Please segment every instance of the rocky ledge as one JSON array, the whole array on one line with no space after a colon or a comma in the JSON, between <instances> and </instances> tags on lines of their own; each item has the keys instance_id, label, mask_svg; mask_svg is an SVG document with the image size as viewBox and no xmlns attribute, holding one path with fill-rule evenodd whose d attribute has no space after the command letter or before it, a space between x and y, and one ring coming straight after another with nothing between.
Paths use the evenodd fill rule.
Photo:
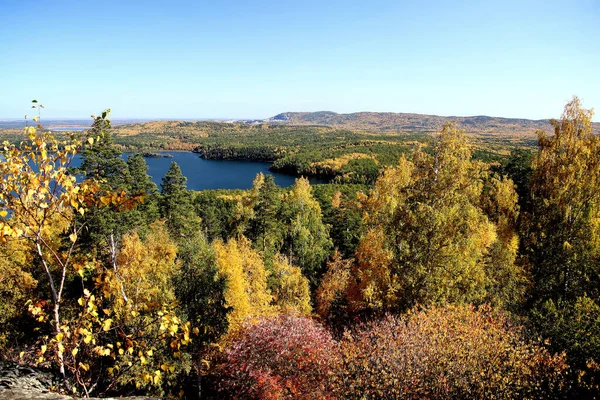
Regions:
<instances>
[{"instance_id":1,"label":"rocky ledge","mask_svg":"<svg viewBox=\"0 0 600 400\"><path fill-rule=\"evenodd\" d=\"M0 361L0 399L5 400L74 400L75 398L70 396L58 394L51 391L58 383L57 379L52 373L38 369L13 363L9 363ZM126 397L118 399L137 400L158 400L157 398L141 397ZM111 398L106 398L103 400L108 400Z\"/></svg>"}]
</instances>

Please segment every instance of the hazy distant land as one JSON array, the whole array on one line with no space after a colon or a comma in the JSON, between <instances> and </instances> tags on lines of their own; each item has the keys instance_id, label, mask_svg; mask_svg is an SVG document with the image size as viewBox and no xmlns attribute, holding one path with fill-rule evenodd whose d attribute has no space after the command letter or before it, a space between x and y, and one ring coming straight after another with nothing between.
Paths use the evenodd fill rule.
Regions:
<instances>
[{"instance_id":1,"label":"hazy distant land","mask_svg":"<svg viewBox=\"0 0 600 400\"><path fill-rule=\"evenodd\" d=\"M425 133L439 131L446 122L454 122L468 134L527 139L536 139L538 130L551 131L550 119L533 120L529 119L481 116L456 117L409 113L360 112L347 114L341 114L329 111L318 112L284 112L269 118L249 120L184 119L180 120L150 119L113 119L112 123L116 130L116 134L131 135L142 133L162 133L166 131L177 130L182 133L190 132L205 131L206 123L227 125L234 124L282 124L288 126L325 126L362 132L383 133ZM61 130L86 128L90 126L92 119L49 119L44 121L45 128ZM0 132L24 127L26 122L22 119L18 120L5 119L0 121ZM595 122L594 131L600 135L600 122Z\"/></svg>"}]
</instances>

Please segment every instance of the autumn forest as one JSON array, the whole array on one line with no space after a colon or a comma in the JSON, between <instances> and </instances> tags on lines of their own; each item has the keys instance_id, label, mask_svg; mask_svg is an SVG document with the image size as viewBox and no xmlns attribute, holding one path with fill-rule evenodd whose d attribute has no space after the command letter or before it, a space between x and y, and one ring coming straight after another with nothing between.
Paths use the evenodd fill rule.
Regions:
<instances>
[{"instance_id":1,"label":"autumn forest","mask_svg":"<svg viewBox=\"0 0 600 400\"><path fill-rule=\"evenodd\" d=\"M54 391L85 397L144 395L178 398L297 399L437 399L592 398L600 395L600 144L592 121L593 113L574 97L548 132L538 131L538 142L469 135L451 121L433 133L417 132L403 137L328 126L264 124L259 127L241 124L197 123L171 127L173 140L162 137L168 124L112 126L108 110L95 117L89 130L55 135L44 127L41 103L34 101L36 116L22 132L13 132L3 144L0 168L0 356L2 360L51 371L56 377ZM257 175L250 190L187 190L185 177L174 161L158 186L148 176L146 161L140 153L123 159L122 151L161 150L164 143L209 158L273 161L272 169L297 175L294 186L279 188L270 175ZM330 177L330 184L311 185L306 176ZM159 126L162 133L129 134ZM71 165L75 156L82 158L79 166Z\"/></svg>"}]
</instances>

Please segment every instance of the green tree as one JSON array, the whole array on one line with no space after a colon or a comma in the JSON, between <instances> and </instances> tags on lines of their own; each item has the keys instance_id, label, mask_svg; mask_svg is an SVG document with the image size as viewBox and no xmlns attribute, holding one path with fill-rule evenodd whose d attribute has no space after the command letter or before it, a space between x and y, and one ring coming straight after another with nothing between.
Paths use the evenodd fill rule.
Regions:
<instances>
[{"instance_id":1,"label":"green tree","mask_svg":"<svg viewBox=\"0 0 600 400\"><path fill-rule=\"evenodd\" d=\"M90 207L87 217L89 227L82 233L82 244L90 251L99 250L100 256L109 259L114 259L123 235L136 228L143 236L147 226L158 218L156 199L157 189L147 172L147 166L144 159L138 155L131 156L126 162L115 145L109 118L110 110L106 110L99 116L94 119L90 134L95 135L98 139L86 145L81 154L82 164L77 170L84 175L86 179L94 179L102 183L102 192L123 192L139 196L144 199L140 206L130 210L123 210L116 206L102 207Z\"/></svg>"},{"instance_id":2,"label":"green tree","mask_svg":"<svg viewBox=\"0 0 600 400\"><path fill-rule=\"evenodd\" d=\"M362 226L362 217L361 212L354 207L352 205L356 198L357 192L369 189L363 185L346 185L327 184L325 185L316 185L312 187L312 194L320 205L323 217L323 223L329 226L329 231L334 247L337 248L344 257L350 257L354 254L363 231Z\"/></svg>"},{"instance_id":3,"label":"green tree","mask_svg":"<svg viewBox=\"0 0 600 400\"><path fill-rule=\"evenodd\" d=\"M225 305L224 292L226 288L224 276L219 276L214 248L210 245L202 233L198 232L197 234L181 243L178 258L180 269L174 280L175 293L179 303L184 305L183 311L190 322L201 330L194 347L199 351L207 344L214 342L227 330L227 314L229 310Z\"/></svg>"},{"instance_id":4,"label":"green tree","mask_svg":"<svg viewBox=\"0 0 600 400\"><path fill-rule=\"evenodd\" d=\"M214 240L218 238L225 240L233 234L233 217L237 205L237 201L218 194L210 190L195 193L194 201L194 205L196 213L201 219L202 227L206 235L209 240Z\"/></svg>"},{"instance_id":5,"label":"green tree","mask_svg":"<svg viewBox=\"0 0 600 400\"><path fill-rule=\"evenodd\" d=\"M187 179L176 162L171 162L170 168L162 179L160 207L161 216L166 219L166 224L172 235L179 239L193 236L194 232L200 229L199 223L199 219L195 213L192 201L192 194L186 189Z\"/></svg>"},{"instance_id":6,"label":"green tree","mask_svg":"<svg viewBox=\"0 0 600 400\"><path fill-rule=\"evenodd\" d=\"M82 163L77 169L81 173L88 179L94 179L103 181L109 186L111 190L128 190L129 186L132 181L127 164L121 157L121 152L115 147L111 124L108 118L110 114L110 110L106 110L99 116L95 117L90 131L90 135L98 139L86 145L81 153Z\"/></svg>"},{"instance_id":7,"label":"green tree","mask_svg":"<svg viewBox=\"0 0 600 400\"><path fill-rule=\"evenodd\" d=\"M312 188L307 178L299 178L284 197L282 214L285 225L284 241L280 251L288 256L292 263L300 267L304 275L308 277L314 286L322 274L322 267L332 248L332 242L329 236L329 228L323 223L320 205L312 196Z\"/></svg>"},{"instance_id":8,"label":"green tree","mask_svg":"<svg viewBox=\"0 0 600 400\"><path fill-rule=\"evenodd\" d=\"M406 310L416 304L444 304L448 302L481 302L490 298L486 288L501 275L508 280L513 280L515 248L498 244L502 237L494 220L487 215L482 205L485 184L489 177L488 168L481 162L472 160L472 153L463 132L448 124L435 139L431 154L418 149L411 162L402 157L398 167L386 170L368 196L361 196L363 216L367 230L357 249L354 288L349 289L353 304L375 310L399 309ZM507 198L501 212L510 216L515 206L512 182L508 182L496 190ZM493 265L504 270L492 277ZM494 288L508 283L504 281L491 284ZM510 244L513 236L506 234ZM501 262L496 262L499 256L505 259Z\"/></svg>"},{"instance_id":9,"label":"green tree","mask_svg":"<svg viewBox=\"0 0 600 400\"><path fill-rule=\"evenodd\" d=\"M518 201L521 212L531 212L531 182L533 171L532 165L534 156L531 150L520 148L512 149L509 156L498 169L501 175L507 176L514 182L518 196Z\"/></svg>"},{"instance_id":10,"label":"green tree","mask_svg":"<svg viewBox=\"0 0 600 400\"><path fill-rule=\"evenodd\" d=\"M139 228L146 226L159 219L158 199L158 189L156 185L148 174L148 166L144 158L139 154L131 155L127 160L127 165L131 179L129 186L130 193L138 195L143 195L144 201L136 208L124 214L125 220L129 222L126 225Z\"/></svg>"},{"instance_id":11,"label":"green tree","mask_svg":"<svg viewBox=\"0 0 600 400\"><path fill-rule=\"evenodd\" d=\"M260 173L255 180L253 190L256 192L253 207L253 215L249 223L247 233L248 237L263 254L268 268L272 270L272 260L281 245L282 237L282 219L280 214L281 208L281 200L280 189L276 184L272 175L264 176Z\"/></svg>"}]
</instances>

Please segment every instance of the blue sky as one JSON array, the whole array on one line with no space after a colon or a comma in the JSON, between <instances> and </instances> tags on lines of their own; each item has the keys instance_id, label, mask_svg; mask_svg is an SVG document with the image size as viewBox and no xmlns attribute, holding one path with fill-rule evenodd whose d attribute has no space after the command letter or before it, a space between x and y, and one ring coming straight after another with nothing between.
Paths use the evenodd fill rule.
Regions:
<instances>
[{"instance_id":1,"label":"blue sky","mask_svg":"<svg viewBox=\"0 0 600 400\"><path fill-rule=\"evenodd\" d=\"M34 1L0 0L0 118L20 117L29 111L29 101L36 98L46 106L45 117L85 117L111 107L113 118L265 118L284 111L332 110L338 112L374 111L409 112L444 115L484 115L532 118L559 117L565 103L575 94L582 98L585 108L596 108L600 115L600 2L596 0L549 1L402 1L398 0L344 1L163 1Z\"/></svg>"}]
</instances>

